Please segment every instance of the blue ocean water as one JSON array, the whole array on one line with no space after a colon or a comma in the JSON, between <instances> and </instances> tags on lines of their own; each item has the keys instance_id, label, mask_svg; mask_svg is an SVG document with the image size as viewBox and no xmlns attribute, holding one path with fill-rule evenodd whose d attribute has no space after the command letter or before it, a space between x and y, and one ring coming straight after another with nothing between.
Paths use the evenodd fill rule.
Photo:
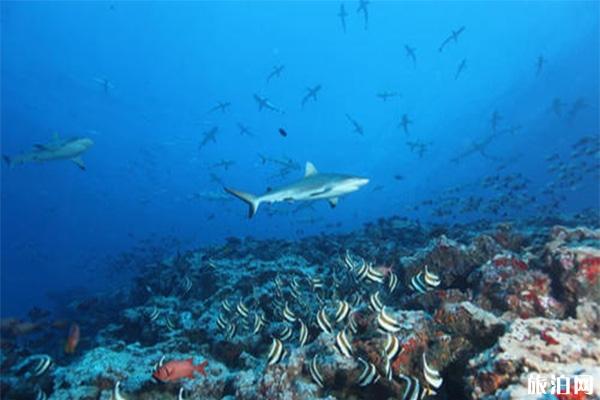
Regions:
<instances>
[{"instance_id":1,"label":"blue ocean water","mask_svg":"<svg viewBox=\"0 0 600 400\"><path fill-rule=\"evenodd\" d=\"M1 2L2 64L1 120L2 154L13 157L53 138L90 137L95 145L83 154L85 172L67 160L2 167L1 315L21 315L36 304L47 308L82 293L129 284L128 266L143 262L149 253L167 254L205 244L220 243L229 236L292 239L309 235L352 231L367 222L394 215L443 224L484 219L499 221L542 215L558 215L599 207L598 154L553 167L552 154L569 161L576 142L586 135L598 139L599 2L373 2L368 5L368 25L356 2L346 2L346 33L341 25L339 2ZM341 199L334 210L323 200L298 211L298 203L261 206L254 219L246 219L247 206L223 192L223 185L257 194L303 177L306 160L321 170L369 177L369 184ZM258 109L254 94L266 97L283 112ZM302 107L307 88L321 85L321 90ZM507 197L519 203L493 211L494 198L505 205ZM219 127L214 141L199 145L212 127ZM210 111L220 102L231 102L226 111ZM266 79L276 66L284 65L280 76ZM512 181L492 181L496 175L513 175ZM213 166L225 159L235 162L229 168ZM248 127L252 135L241 135L238 124ZM405 114L411 122L405 131L400 124ZM489 177L497 189L491 190L482 183ZM353 120L363 128L362 136L354 130ZM526 187L514 189L509 186L523 180ZM404 46L415 48L413 60Z\"/></svg>"}]
</instances>

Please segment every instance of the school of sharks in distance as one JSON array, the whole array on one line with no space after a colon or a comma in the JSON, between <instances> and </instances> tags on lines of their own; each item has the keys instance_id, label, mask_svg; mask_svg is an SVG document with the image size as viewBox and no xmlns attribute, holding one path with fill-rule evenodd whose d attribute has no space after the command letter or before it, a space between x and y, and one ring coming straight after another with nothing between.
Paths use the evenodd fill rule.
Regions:
<instances>
[{"instance_id":1,"label":"school of sharks in distance","mask_svg":"<svg viewBox=\"0 0 600 400\"><path fill-rule=\"evenodd\" d=\"M432 215L440 217L468 212L479 212L507 216L510 208L519 209L525 205L537 205L537 211L549 213L557 210L566 198L561 189L575 190L587 174L597 174L599 169L596 157L600 147L594 136L582 136L572 144L573 151L569 159L563 159L557 154L549 154L546 159L549 173L556 177L539 193L547 199L542 202L528 189L529 179L519 173L503 174L503 170L515 160L496 157L488 151L491 144L501 137L518 133L522 126L503 124L504 117L496 110L489 118L489 133L474 141L449 161L457 163L473 155L479 155L497 163L497 173L485 177L479 181L448 188L441 196L424 200L407 208L414 211L427 206L432 207ZM311 162L306 162L304 175L301 179L278 188L268 188L266 193L257 196L244 191L228 187L223 180L215 171L220 168L226 171L236 164L234 160L223 160L209 166L210 182L223 186L224 192L206 191L191 194L188 198L209 201L227 201L230 195L247 203L249 209L248 216L252 218L262 203L326 200L334 208L340 197L356 191L369 182L369 178L338 173L320 173ZM34 145L32 150L15 156L2 155L4 160L9 167L27 163L40 163L57 160L70 160L83 171L87 168L81 156L95 144L89 137L63 139L56 134L48 143ZM583 110L589 107L584 98L578 98L569 103L555 97L549 103L549 110L557 117L572 121ZM261 165L270 164L280 169L275 177L284 179L291 173L302 169L300 162L287 157L279 158L258 154ZM285 114L284 109L262 94L252 93L249 97L256 103L257 111ZM466 31L466 26L459 26L440 42L437 51L441 53L451 46L456 46ZM414 139L405 142L409 150L420 158L424 157L433 142ZM306 88L306 92L300 97L300 105L303 109L310 102L317 102L323 85L317 84ZM213 126L202 133L199 144L200 151L211 143L215 143L221 131L220 126ZM404 112L397 123L397 129L408 137L414 122L412 117ZM355 11L364 20L364 29L368 29L370 0L360 0ZM285 77L286 65L274 65L272 70L266 74L266 83ZM362 124L347 112L345 116L353 133L367 135ZM543 55L537 55L532 63L534 76L542 75L547 61ZM347 31L347 20L351 15L342 2L337 15L343 33ZM230 113L231 101L218 101L207 113ZM475 186L489 188L495 191L493 196L468 195L468 190ZM405 43L404 48L406 58L417 67L417 48ZM116 86L106 78L93 78L106 94ZM394 91L375 92L375 97L384 102L401 95ZM457 65L454 75L455 81L463 75L467 67L467 61L464 57ZM241 122L235 122L241 136L256 136L252 129ZM309 204L298 206L293 213L313 207ZM405 178L402 174L393 174L393 180L400 181ZM289 133L283 128L279 128L279 135L286 137ZM373 188L374 192L384 188L379 185ZM275 215L276 211L270 211L269 216Z\"/></svg>"}]
</instances>

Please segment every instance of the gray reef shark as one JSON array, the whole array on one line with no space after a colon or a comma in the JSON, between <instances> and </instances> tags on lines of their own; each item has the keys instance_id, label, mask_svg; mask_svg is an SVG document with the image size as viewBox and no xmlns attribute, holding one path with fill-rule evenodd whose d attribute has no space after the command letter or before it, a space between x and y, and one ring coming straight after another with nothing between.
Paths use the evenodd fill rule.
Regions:
<instances>
[{"instance_id":1,"label":"gray reef shark","mask_svg":"<svg viewBox=\"0 0 600 400\"><path fill-rule=\"evenodd\" d=\"M320 90L321 90L322 86L318 84L311 88L307 88L307 92L305 96L302 99L301 104L303 108L306 103L311 97L314 101L317 101L317 95Z\"/></svg>"},{"instance_id":2,"label":"gray reef shark","mask_svg":"<svg viewBox=\"0 0 600 400\"><path fill-rule=\"evenodd\" d=\"M258 105L260 111L264 108L277 113L284 114L284 111L276 106L270 102L268 98L257 95L259 94L254 94L253 96Z\"/></svg>"},{"instance_id":3,"label":"gray reef shark","mask_svg":"<svg viewBox=\"0 0 600 400\"><path fill-rule=\"evenodd\" d=\"M327 199L332 208L336 206L339 197L358 190L362 186L366 185L370 180L362 177L333 173L319 173L315 167L311 162L307 162L304 176L301 180L279 188L274 189L262 195L258 196L225 187L225 191L240 199L249 205L249 218L252 218L256 213L260 204L266 203L305 201Z\"/></svg>"},{"instance_id":4,"label":"gray reef shark","mask_svg":"<svg viewBox=\"0 0 600 400\"><path fill-rule=\"evenodd\" d=\"M281 74L285 67L284 65L278 65L274 66L272 71L267 77L267 83L270 82L271 79L275 77L279 78Z\"/></svg>"},{"instance_id":5,"label":"gray reef shark","mask_svg":"<svg viewBox=\"0 0 600 400\"><path fill-rule=\"evenodd\" d=\"M11 157L3 155L5 162L11 167L22 164L34 162L44 162L58 160L72 160L80 169L85 170L86 168L81 156L85 152L95 143L89 138L80 138L60 139L56 133L51 142L43 144L35 144L32 151Z\"/></svg>"},{"instance_id":6,"label":"gray reef shark","mask_svg":"<svg viewBox=\"0 0 600 400\"><path fill-rule=\"evenodd\" d=\"M348 15L348 13L346 12L344 4L342 3L340 6L340 10L338 14L337 15L340 19L344 33L346 33L346 18Z\"/></svg>"}]
</instances>

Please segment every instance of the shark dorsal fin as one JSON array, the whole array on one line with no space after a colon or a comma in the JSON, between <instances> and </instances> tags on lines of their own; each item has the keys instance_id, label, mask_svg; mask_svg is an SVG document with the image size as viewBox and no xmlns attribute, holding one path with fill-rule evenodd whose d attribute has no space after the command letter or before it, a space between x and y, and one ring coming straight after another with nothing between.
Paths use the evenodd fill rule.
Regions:
<instances>
[{"instance_id":1,"label":"shark dorsal fin","mask_svg":"<svg viewBox=\"0 0 600 400\"><path fill-rule=\"evenodd\" d=\"M54 132L52 136L52 142L59 142L60 140L60 136L58 132Z\"/></svg>"},{"instance_id":2,"label":"shark dorsal fin","mask_svg":"<svg viewBox=\"0 0 600 400\"><path fill-rule=\"evenodd\" d=\"M317 174L318 172L316 168L310 161L306 162L305 173L305 177L308 177Z\"/></svg>"}]
</instances>

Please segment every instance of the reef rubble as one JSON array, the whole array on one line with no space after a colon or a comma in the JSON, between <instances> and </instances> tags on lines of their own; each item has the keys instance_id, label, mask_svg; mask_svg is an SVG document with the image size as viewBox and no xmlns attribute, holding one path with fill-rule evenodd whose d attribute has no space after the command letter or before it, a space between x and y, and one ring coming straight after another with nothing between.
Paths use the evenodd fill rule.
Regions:
<instances>
[{"instance_id":1,"label":"reef rubble","mask_svg":"<svg viewBox=\"0 0 600 400\"><path fill-rule=\"evenodd\" d=\"M429 398L452 399L597 399L600 388L600 235L596 220L562 220L560 225L536 221L507 224L482 223L444 227L423 225L400 218L383 219L348 234L322 235L291 241L229 238L225 244L175 253L149 264L132 282L129 290L105 293L70 305L71 315L62 316L80 325L83 339L73 354L65 354L61 347L65 338L65 325L57 327L50 312L35 312L35 318L2 320L0 398L5 399L107 400L184 399L406 399ZM562 394L533 395L529 393L531 378L535 376L592 377L595 386L591 393L572 398ZM205 374L173 369L193 367L206 361Z\"/></svg>"}]
</instances>

